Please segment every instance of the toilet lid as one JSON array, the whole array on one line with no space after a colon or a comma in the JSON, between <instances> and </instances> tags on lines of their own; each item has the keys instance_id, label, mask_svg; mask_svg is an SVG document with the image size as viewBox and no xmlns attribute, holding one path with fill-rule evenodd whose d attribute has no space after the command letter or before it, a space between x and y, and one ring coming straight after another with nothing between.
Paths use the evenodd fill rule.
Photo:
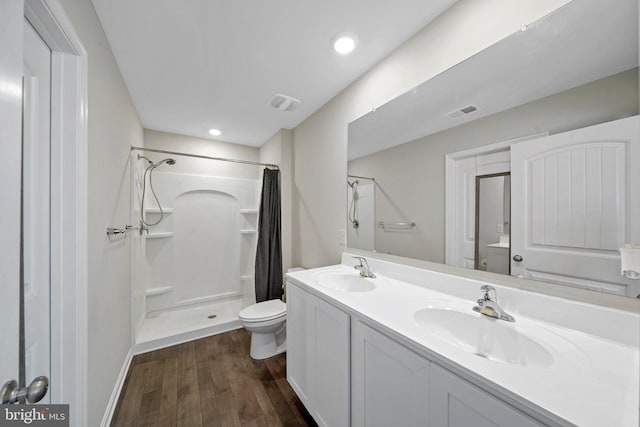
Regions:
<instances>
[{"instance_id":1,"label":"toilet lid","mask_svg":"<svg viewBox=\"0 0 640 427\"><path fill-rule=\"evenodd\" d=\"M251 321L271 320L286 314L286 304L278 299L270 300L254 304L245 308L239 312L239 317L244 320Z\"/></svg>"}]
</instances>

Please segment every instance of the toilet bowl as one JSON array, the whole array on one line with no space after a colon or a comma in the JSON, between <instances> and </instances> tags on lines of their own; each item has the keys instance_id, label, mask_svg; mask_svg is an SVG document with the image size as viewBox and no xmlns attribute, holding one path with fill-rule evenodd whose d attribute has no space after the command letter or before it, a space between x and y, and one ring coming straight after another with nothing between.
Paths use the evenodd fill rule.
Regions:
<instances>
[{"instance_id":1,"label":"toilet bowl","mask_svg":"<svg viewBox=\"0 0 640 427\"><path fill-rule=\"evenodd\" d=\"M254 359L263 359L271 357L284 352L286 348L286 304L277 298L276 300L270 300L254 304L245 308L239 312L239 319L243 327L251 332L250 356Z\"/></svg>"}]
</instances>

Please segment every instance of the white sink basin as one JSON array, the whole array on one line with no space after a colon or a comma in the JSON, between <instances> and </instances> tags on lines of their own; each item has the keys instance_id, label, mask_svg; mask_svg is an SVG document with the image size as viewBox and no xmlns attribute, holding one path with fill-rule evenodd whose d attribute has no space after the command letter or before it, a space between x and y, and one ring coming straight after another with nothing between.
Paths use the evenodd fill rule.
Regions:
<instances>
[{"instance_id":1,"label":"white sink basin","mask_svg":"<svg viewBox=\"0 0 640 427\"><path fill-rule=\"evenodd\" d=\"M321 286L329 289L347 292L368 292L375 289L375 285L372 280L376 280L361 277L357 272L352 273L340 272L321 272L316 277L316 279Z\"/></svg>"},{"instance_id":2,"label":"white sink basin","mask_svg":"<svg viewBox=\"0 0 640 427\"><path fill-rule=\"evenodd\" d=\"M532 367L548 367L552 365L554 360L553 355L540 343L517 330L515 325L472 312L468 313L456 310L439 308L427 308L415 312L414 319L420 325L428 328L429 332L455 346L480 357L499 363Z\"/></svg>"}]
</instances>

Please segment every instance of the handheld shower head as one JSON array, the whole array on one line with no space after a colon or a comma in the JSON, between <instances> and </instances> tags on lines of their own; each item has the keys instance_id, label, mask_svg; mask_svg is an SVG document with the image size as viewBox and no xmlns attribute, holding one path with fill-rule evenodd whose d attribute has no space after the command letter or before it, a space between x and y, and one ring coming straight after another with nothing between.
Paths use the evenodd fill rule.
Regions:
<instances>
[{"instance_id":1,"label":"handheld shower head","mask_svg":"<svg viewBox=\"0 0 640 427\"><path fill-rule=\"evenodd\" d=\"M148 167L152 168L156 168L164 163L165 163L168 165L173 165L177 162L172 158L167 158L155 163L153 163Z\"/></svg>"}]
</instances>

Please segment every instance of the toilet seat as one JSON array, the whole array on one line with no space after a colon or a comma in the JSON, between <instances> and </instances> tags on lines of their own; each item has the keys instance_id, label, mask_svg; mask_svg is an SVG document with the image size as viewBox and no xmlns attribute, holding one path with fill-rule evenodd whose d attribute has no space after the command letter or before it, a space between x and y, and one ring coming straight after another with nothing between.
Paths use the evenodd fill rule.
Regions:
<instances>
[{"instance_id":1,"label":"toilet seat","mask_svg":"<svg viewBox=\"0 0 640 427\"><path fill-rule=\"evenodd\" d=\"M245 322L259 322L277 319L286 316L286 304L278 299L270 300L254 304L243 309L239 313L239 318Z\"/></svg>"}]
</instances>

